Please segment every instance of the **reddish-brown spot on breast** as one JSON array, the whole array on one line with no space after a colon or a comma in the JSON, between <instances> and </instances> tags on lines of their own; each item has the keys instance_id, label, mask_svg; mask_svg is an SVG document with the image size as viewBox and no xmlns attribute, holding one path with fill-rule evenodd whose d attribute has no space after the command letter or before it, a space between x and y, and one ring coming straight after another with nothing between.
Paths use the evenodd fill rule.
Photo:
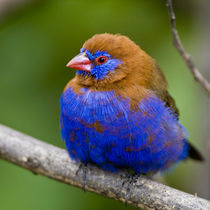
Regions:
<instances>
[{"instance_id":1,"label":"reddish-brown spot on breast","mask_svg":"<svg viewBox=\"0 0 210 210\"><path fill-rule=\"evenodd\" d=\"M122 112L118 112L116 116L118 118L120 118L122 116Z\"/></svg>"},{"instance_id":2,"label":"reddish-brown spot on breast","mask_svg":"<svg viewBox=\"0 0 210 210\"><path fill-rule=\"evenodd\" d=\"M96 147L96 145L91 145L91 149L97 148Z\"/></svg>"},{"instance_id":3,"label":"reddish-brown spot on breast","mask_svg":"<svg viewBox=\"0 0 210 210\"><path fill-rule=\"evenodd\" d=\"M148 139L149 143L152 143L154 139L149 133L148 135Z\"/></svg>"},{"instance_id":4,"label":"reddish-brown spot on breast","mask_svg":"<svg viewBox=\"0 0 210 210\"><path fill-rule=\"evenodd\" d=\"M74 132L72 132L74 131L70 132L69 137L70 141L73 142L75 141L77 137L76 136Z\"/></svg>"},{"instance_id":5,"label":"reddish-brown spot on breast","mask_svg":"<svg viewBox=\"0 0 210 210\"><path fill-rule=\"evenodd\" d=\"M90 128L95 128L96 131L100 133L103 133L104 131L104 129L101 125L99 121L95 121L95 122L91 124L87 124L86 126Z\"/></svg>"},{"instance_id":6,"label":"reddish-brown spot on breast","mask_svg":"<svg viewBox=\"0 0 210 210\"><path fill-rule=\"evenodd\" d=\"M125 148L125 151L128 152L138 152L142 150L144 148L140 147L129 146Z\"/></svg>"},{"instance_id":7,"label":"reddish-brown spot on breast","mask_svg":"<svg viewBox=\"0 0 210 210\"><path fill-rule=\"evenodd\" d=\"M74 155L76 155L76 151L73 149L71 149L71 153Z\"/></svg>"}]
</instances>

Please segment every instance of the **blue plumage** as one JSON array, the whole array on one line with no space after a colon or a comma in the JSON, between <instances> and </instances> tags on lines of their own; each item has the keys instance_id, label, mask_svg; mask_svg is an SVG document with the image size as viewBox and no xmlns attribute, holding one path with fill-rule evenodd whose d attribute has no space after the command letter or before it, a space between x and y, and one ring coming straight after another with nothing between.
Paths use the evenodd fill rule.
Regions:
<instances>
[{"instance_id":1,"label":"blue plumage","mask_svg":"<svg viewBox=\"0 0 210 210\"><path fill-rule=\"evenodd\" d=\"M61 108L61 129L62 135L69 153L73 159L80 160L85 163L90 162L96 163L103 168L108 170L115 171L119 168L130 168L139 173L154 172L168 168L172 163L176 163L186 158L188 154L188 148L185 140L183 128L177 121L170 108L165 108L164 103L153 95L146 99L142 100L139 104L140 111L130 110L128 98L124 99L120 96L116 96L114 91L97 92L86 89L82 89L79 95L75 93L71 87L65 90L60 100Z\"/></svg>"}]
</instances>

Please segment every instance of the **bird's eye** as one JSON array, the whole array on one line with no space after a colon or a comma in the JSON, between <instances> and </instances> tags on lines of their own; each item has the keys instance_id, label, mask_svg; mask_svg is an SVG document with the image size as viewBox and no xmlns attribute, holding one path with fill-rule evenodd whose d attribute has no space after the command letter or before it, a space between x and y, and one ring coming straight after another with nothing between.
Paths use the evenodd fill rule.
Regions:
<instances>
[{"instance_id":1,"label":"bird's eye","mask_svg":"<svg viewBox=\"0 0 210 210\"><path fill-rule=\"evenodd\" d=\"M105 63L108 59L108 57L104 56L98 56L100 57L96 58L96 63L100 65Z\"/></svg>"}]
</instances>

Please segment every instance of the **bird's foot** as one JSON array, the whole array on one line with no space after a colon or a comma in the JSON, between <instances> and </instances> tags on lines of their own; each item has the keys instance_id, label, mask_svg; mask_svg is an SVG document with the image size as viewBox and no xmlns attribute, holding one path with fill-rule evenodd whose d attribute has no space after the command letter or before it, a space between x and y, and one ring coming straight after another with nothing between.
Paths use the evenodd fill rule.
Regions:
<instances>
[{"instance_id":1,"label":"bird's foot","mask_svg":"<svg viewBox=\"0 0 210 210\"><path fill-rule=\"evenodd\" d=\"M140 175L136 173L131 173L133 174L123 174L123 176L125 179L125 180L122 185L124 187L126 187L125 200L125 205L127 205L129 200L131 196L131 190L133 185L136 184L136 183L138 179L141 175Z\"/></svg>"},{"instance_id":2,"label":"bird's foot","mask_svg":"<svg viewBox=\"0 0 210 210\"><path fill-rule=\"evenodd\" d=\"M79 172L82 171L81 174L82 172L82 188L85 192L86 191L85 186L86 188L86 181L87 167L87 163L80 163L79 167L76 173L76 175L79 175Z\"/></svg>"}]
</instances>

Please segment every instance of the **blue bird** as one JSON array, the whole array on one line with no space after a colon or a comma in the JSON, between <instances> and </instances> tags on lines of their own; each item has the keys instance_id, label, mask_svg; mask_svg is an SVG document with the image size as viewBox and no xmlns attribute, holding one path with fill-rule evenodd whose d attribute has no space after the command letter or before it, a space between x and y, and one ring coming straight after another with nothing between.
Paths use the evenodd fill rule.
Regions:
<instances>
[{"instance_id":1,"label":"blue bird","mask_svg":"<svg viewBox=\"0 0 210 210\"><path fill-rule=\"evenodd\" d=\"M85 42L79 54L70 61L66 66L77 70L76 75L66 86L60 100L61 112L60 118L61 134L71 158L85 164L89 163L93 163L106 170L115 172L121 169L130 169L139 174L153 174L159 171L163 171L176 164L190 157L196 160L203 160L202 156L188 141L185 129L180 123L178 118L179 112L176 107L175 102L168 92L167 87L167 82L163 73L154 60L132 41L125 36L119 35L105 34L97 34Z\"/></svg>"}]
</instances>

